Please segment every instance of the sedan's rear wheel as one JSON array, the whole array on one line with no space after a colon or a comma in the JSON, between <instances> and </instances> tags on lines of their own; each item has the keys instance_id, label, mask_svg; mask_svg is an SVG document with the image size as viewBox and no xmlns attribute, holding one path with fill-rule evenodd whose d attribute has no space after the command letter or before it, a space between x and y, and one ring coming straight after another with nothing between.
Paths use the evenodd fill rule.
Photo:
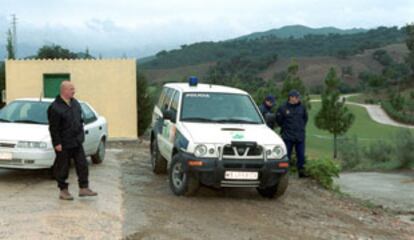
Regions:
<instances>
[{"instance_id":1,"label":"sedan's rear wheel","mask_svg":"<svg viewBox=\"0 0 414 240\"><path fill-rule=\"evenodd\" d=\"M106 145L105 141L103 138L99 144L97 151L95 154L91 156L92 162L92 163L97 164L98 164L102 163L105 157Z\"/></svg>"}]
</instances>

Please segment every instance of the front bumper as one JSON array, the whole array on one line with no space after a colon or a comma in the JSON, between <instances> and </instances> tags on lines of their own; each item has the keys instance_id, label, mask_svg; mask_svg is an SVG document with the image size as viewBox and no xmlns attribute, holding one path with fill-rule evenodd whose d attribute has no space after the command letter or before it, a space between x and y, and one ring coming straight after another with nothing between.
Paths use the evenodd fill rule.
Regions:
<instances>
[{"instance_id":1,"label":"front bumper","mask_svg":"<svg viewBox=\"0 0 414 240\"><path fill-rule=\"evenodd\" d=\"M184 170L197 178L204 185L215 187L258 187L262 188L276 185L280 176L288 173L288 167L279 167L279 163L283 163L288 164L288 158L286 156L281 159L269 159L265 160L260 158L254 159L234 159L204 158L197 158L192 154L182 152L180 153L180 158L183 162L185 167ZM258 180L231 180L225 178L225 171L258 172ZM188 161L193 162L195 161L202 162L202 166L190 166Z\"/></svg>"},{"instance_id":2,"label":"front bumper","mask_svg":"<svg viewBox=\"0 0 414 240\"><path fill-rule=\"evenodd\" d=\"M49 168L53 165L55 157L55 152L51 149L20 149L16 148L10 149L6 149L0 148L0 153L11 153L12 159L0 159L0 168L24 169L42 169Z\"/></svg>"}]
</instances>

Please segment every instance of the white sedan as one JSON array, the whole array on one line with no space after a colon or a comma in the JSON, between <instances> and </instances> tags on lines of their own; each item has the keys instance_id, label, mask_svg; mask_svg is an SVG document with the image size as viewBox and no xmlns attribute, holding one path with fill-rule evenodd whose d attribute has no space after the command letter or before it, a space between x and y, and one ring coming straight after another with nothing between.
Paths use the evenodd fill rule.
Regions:
<instances>
[{"instance_id":1,"label":"white sedan","mask_svg":"<svg viewBox=\"0 0 414 240\"><path fill-rule=\"evenodd\" d=\"M48 127L47 110L53 99L37 99L27 98L25 99L18 99L11 102L0 110L0 168L31 169L40 169L52 167L55 159L55 153L52 145ZM100 163L104 160L105 154L105 146L108 134L106 119L98 114L88 103L80 101L84 121L85 141L83 144L86 155L91 157L93 163Z\"/></svg>"}]
</instances>

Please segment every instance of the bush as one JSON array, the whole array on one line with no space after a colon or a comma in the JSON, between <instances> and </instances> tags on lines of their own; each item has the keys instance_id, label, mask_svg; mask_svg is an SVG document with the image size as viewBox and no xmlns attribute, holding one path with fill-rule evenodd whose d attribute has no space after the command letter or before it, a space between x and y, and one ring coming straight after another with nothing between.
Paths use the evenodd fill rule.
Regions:
<instances>
[{"instance_id":1,"label":"bush","mask_svg":"<svg viewBox=\"0 0 414 240\"><path fill-rule=\"evenodd\" d=\"M395 109L392 104L388 101L382 101L381 105L385 112L393 119L399 122L405 123L408 124L414 124L414 115L403 113L405 112L401 112Z\"/></svg>"},{"instance_id":2,"label":"bush","mask_svg":"<svg viewBox=\"0 0 414 240\"><path fill-rule=\"evenodd\" d=\"M400 165L400 168L407 168L412 167L410 166L414 164L414 137L410 130L406 129L404 129L399 131L395 137L396 154L395 155Z\"/></svg>"},{"instance_id":3,"label":"bush","mask_svg":"<svg viewBox=\"0 0 414 240\"><path fill-rule=\"evenodd\" d=\"M341 165L343 169L353 169L358 165L361 163L362 157L362 151L360 145L356 136L355 136L351 138L344 138L339 141L338 146L338 154L341 161Z\"/></svg>"},{"instance_id":4,"label":"bush","mask_svg":"<svg viewBox=\"0 0 414 240\"><path fill-rule=\"evenodd\" d=\"M365 154L365 157L375 163L383 163L388 162L392 160L395 153L395 151L394 147L391 143L383 141L384 140L380 140L374 142L370 144L368 148L367 147L364 156Z\"/></svg>"},{"instance_id":5,"label":"bush","mask_svg":"<svg viewBox=\"0 0 414 240\"><path fill-rule=\"evenodd\" d=\"M312 160L308 161L305 165L305 169L307 173L310 177L314 179L325 188L331 190L333 189L333 177L339 177L340 170L340 166L330 159L318 159L316 160Z\"/></svg>"}]
</instances>

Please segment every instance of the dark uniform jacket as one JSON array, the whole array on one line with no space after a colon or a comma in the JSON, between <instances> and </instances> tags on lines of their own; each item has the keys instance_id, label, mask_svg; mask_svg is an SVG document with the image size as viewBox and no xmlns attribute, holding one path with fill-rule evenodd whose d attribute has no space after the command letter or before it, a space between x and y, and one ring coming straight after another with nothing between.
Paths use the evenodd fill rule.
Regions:
<instances>
[{"instance_id":1,"label":"dark uniform jacket","mask_svg":"<svg viewBox=\"0 0 414 240\"><path fill-rule=\"evenodd\" d=\"M281 134L283 139L289 141L300 142L305 141L305 130L308 119L307 109L300 103L294 105L287 102L281 106L278 110L276 114L276 120L277 124L281 127Z\"/></svg>"},{"instance_id":2,"label":"dark uniform jacket","mask_svg":"<svg viewBox=\"0 0 414 240\"><path fill-rule=\"evenodd\" d=\"M70 106L64 102L64 100L59 96L57 96L54 102L49 106L48 110L49 130L51 135L53 147L61 144L63 149L67 149L74 148L81 146L84 141L85 136L84 135L82 112L80 103L74 98L71 101Z\"/></svg>"},{"instance_id":3,"label":"dark uniform jacket","mask_svg":"<svg viewBox=\"0 0 414 240\"><path fill-rule=\"evenodd\" d=\"M267 116L269 114L273 114L272 112L272 108L270 108L264 103L259 106L259 109L263 117L266 121L267 126L272 129L275 127L274 116L272 121L268 121Z\"/></svg>"}]
</instances>

